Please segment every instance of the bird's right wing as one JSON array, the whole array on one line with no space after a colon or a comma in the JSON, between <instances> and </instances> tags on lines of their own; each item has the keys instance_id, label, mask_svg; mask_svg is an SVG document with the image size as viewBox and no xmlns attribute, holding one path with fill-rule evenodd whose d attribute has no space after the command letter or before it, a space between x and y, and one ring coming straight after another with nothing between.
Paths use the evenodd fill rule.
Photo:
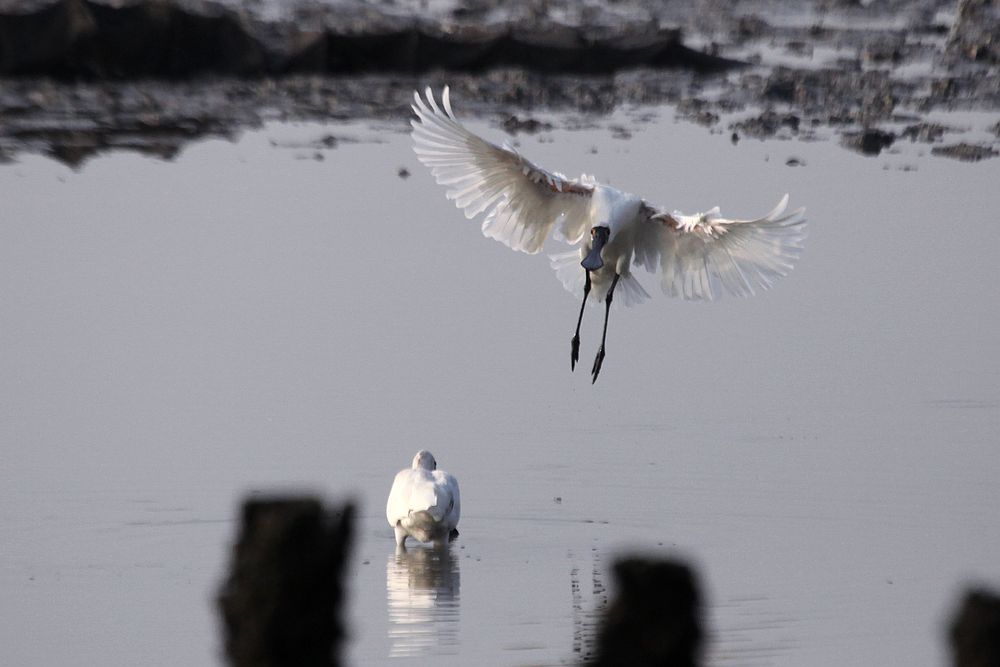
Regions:
<instances>
[{"instance_id":1,"label":"bird's right wing","mask_svg":"<svg viewBox=\"0 0 1000 667\"><path fill-rule=\"evenodd\" d=\"M449 504L451 508L447 514L457 525L461 510L460 492L457 479L451 474L443 471L434 471L433 475L440 488L444 489Z\"/></svg>"},{"instance_id":2,"label":"bird's right wing","mask_svg":"<svg viewBox=\"0 0 1000 667\"><path fill-rule=\"evenodd\" d=\"M769 287L792 269L803 249L806 222L803 207L786 214L787 198L786 194L773 210L761 218L744 220L723 218L717 207L705 213L690 215L662 212L644 203L634 237L634 261L648 270L661 272L661 287L666 294L691 300L719 298L724 290L735 296L749 296Z\"/></svg>"},{"instance_id":3,"label":"bird's right wing","mask_svg":"<svg viewBox=\"0 0 1000 667\"><path fill-rule=\"evenodd\" d=\"M591 184L567 178L534 165L511 148L501 148L468 131L456 119L449 102L449 89L445 87L442 96L443 110L438 107L430 88L426 89L426 102L417 92L412 107L417 118L411 121L414 150L419 160L430 169L438 183L448 188L446 195L471 219L482 213L487 213L481 227L484 235L500 241L515 250L533 254L539 252L552 229L558 224L556 237L571 243L579 242L586 230L586 214L593 188Z\"/></svg>"}]
</instances>

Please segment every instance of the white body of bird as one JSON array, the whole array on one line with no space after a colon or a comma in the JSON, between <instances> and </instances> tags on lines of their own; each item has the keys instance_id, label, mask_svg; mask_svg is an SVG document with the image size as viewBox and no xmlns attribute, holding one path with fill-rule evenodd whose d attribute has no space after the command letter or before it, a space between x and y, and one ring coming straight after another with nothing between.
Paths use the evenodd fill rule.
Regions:
<instances>
[{"instance_id":1,"label":"white body of bird","mask_svg":"<svg viewBox=\"0 0 1000 667\"><path fill-rule=\"evenodd\" d=\"M460 495L458 481L453 475L437 469L436 461L430 452L422 450L415 455L410 468L402 470L396 475L386 504L386 517L395 534L397 546L404 546L407 536L422 542L444 543L457 536L457 526L460 515Z\"/></svg>"},{"instance_id":2,"label":"white body of bird","mask_svg":"<svg viewBox=\"0 0 1000 667\"><path fill-rule=\"evenodd\" d=\"M787 194L768 215L753 219L723 219L718 208L692 215L661 210L635 195L597 182L586 174L575 180L540 168L508 146L499 147L468 131L454 116L446 86L439 107L429 87L425 99L415 93L413 129L414 151L439 183L448 188L446 194L470 219L483 213L482 232L516 250L532 254L540 251L549 236L577 246L577 250L549 256L558 278L568 290L588 301L610 304L616 289L626 307L650 298L631 270L636 266L660 275L661 288L666 294L692 300L714 300L725 292L744 297L768 288L791 270L801 254L805 237L804 208L786 214ZM579 344L579 318L570 361L575 369ZM595 381L605 352L603 339L592 373Z\"/></svg>"},{"instance_id":3,"label":"white body of bird","mask_svg":"<svg viewBox=\"0 0 1000 667\"><path fill-rule=\"evenodd\" d=\"M640 197L606 185L595 183L586 216L585 229L604 226L609 230L608 240L599 251L603 264L598 268L590 271L592 289L589 294L591 299L598 302L603 301L615 276L621 276L616 295L624 305L630 306L641 302L651 297L631 272L635 241L635 227L631 223L641 211L643 202ZM594 246L594 235L585 234L578 250L549 257L565 289L578 295L584 291L586 272L580 264L591 252Z\"/></svg>"}]
</instances>

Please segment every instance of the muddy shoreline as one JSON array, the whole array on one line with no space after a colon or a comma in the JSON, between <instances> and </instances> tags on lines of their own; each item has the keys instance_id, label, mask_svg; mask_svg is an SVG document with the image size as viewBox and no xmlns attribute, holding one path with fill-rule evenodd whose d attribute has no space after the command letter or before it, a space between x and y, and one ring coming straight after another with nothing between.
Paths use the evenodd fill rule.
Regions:
<instances>
[{"instance_id":1,"label":"muddy shoreline","mask_svg":"<svg viewBox=\"0 0 1000 667\"><path fill-rule=\"evenodd\" d=\"M772 137L835 138L839 146L872 156L902 140L926 142L934 155L976 162L1000 153L1000 116L973 136L926 120L929 112L953 110L1000 111L1000 53L992 35L1000 34L1000 12L988 2L792 2L697 3L693 8L653 8L640 3L615 3L616 15L596 11L568 17L562 2L533 5L535 14L497 15L498 4L456 4L445 18L427 19L315 4L278 19L264 19L250 11L206 3L137 2L114 8L83 0L60 0L54 3L0 2L0 162L26 152L46 154L74 166L94 154L115 149L137 150L169 160L188 142L205 136L231 136L269 120L405 119L412 89L450 84L467 114L509 118L508 132L531 131L533 116L552 110L601 115L621 105L670 106L676 115L739 139ZM36 39L34 57L20 46L30 12L59 12L60 21L47 20L49 47ZM93 16L107 11L101 33ZM344 56L346 43L353 44L355 56Z\"/></svg>"}]
</instances>

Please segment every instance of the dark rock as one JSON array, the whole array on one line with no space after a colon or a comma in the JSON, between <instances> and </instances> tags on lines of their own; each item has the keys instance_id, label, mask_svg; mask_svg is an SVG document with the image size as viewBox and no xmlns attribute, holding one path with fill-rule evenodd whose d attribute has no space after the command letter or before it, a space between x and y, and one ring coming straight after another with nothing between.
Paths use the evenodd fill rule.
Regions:
<instances>
[{"instance_id":1,"label":"dark rock","mask_svg":"<svg viewBox=\"0 0 1000 667\"><path fill-rule=\"evenodd\" d=\"M397 174L399 178L404 179L408 178L411 175L408 169L404 167L398 168Z\"/></svg>"},{"instance_id":2,"label":"dark rock","mask_svg":"<svg viewBox=\"0 0 1000 667\"><path fill-rule=\"evenodd\" d=\"M177 116L141 113L119 117L100 114L91 122L82 123L78 120L69 127L63 127L29 123L0 130L0 141L7 133L19 143L39 147L40 151L76 169L92 156L114 150L133 151L164 160L173 160L185 144L196 139L209 136L231 138L239 124L255 124L244 117L239 120L201 117L195 112L193 116Z\"/></svg>"},{"instance_id":3,"label":"dark rock","mask_svg":"<svg viewBox=\"0 0 1000 667\"><path fill-rule=\"evenodd\" d=\"M326 48L327 58L325 71L336 74L344 74L356 72L393 71L421 71L427 65L418 52L422 36L419 30L414 27L394 29L384 29L376 26L375 29L363 32L342 34L328 32ZM435 51L440 45L437 39L429 36L430 52ZM454 51L464 55L468 44L460 41Z\"/></svg>"},{"instance_id":4,"label":"dark rock","mask_svg":"<svg viewBox=\"0 0 1000 667\"><path fill-rule=\"evenodd\" d=\"M259 41L249 33L248 25L234 11L210 2L178 4L161 0L145 0L132 4L113 6L87 0L87 5L97 25L97 31L91 36L90 51L82 60L80 74L116 78L132 78L140 76L156 76L170 78L185 78L196 74L217 73L244 76L261 74L265 68L265 53Z\"/></svg>"},{"instance_id":5,"label":"dark rock","mask_svg":"<svg viewBox=\"0 0 1000 667\"><path fill-rule=\"evenodd\" d=\"M481 25L469 23L441 26L425 21L403 21L390 15L332 29L325 26L337 23L333 8L304 27L247 20L242 14L210 0L146 0L109 5L93 0L58 0L52 4L32 6L22 13L0 9L0 74L47 74L63 77L131 78L144 77L185 78L208 72L253 77L306 71L339 74L374 72L423 72L434 69L474 72L496 67L517 67L546 72L608 73L632 67L681 67L700 72L718 72L740 63L683 46L678 29L652 29L648 23L625 24L613 29L595 29L546 21Z\"/></svg>"},{"instance_id":6,"label":"dark rock","mask_svg":"<svg viewBox=\"0 0 1000 667\"><path fill-rule=\"evenodd\" d=\"M832 115L827 116L827 123L831 126L838 126L849 125L855 122L855 118L850 115L830 114Z\"/></svg>"},{"instance_id":7,"label":"dark rock","mask_svg":"<svg viewBox=\"0 0 1000 667\"><path fill-rule=\"evenodd\" d=\"M1000 596L990 590L974 589L967 593L951 624L949 635L953 656L953 666L958 667L995 667L1000 664Z\"/></svg>"},{"instance_id":8,"label":"dark rock","mask_svg":"<svg viewBox=\"0 0 1000 667\"><path fill-rule=\"evenodd\" d=\"M931 82L931 96L939 101L948 101L957 97L960 85L960 80L955 77L946 77Z\"/></svg>"},{"instance_id":9,"label":"dark rock","mask_svg":"<svg viewBox=\"0 0 1000 667\"><path fill-rule=\"evenodd\" d=\"M263 49L236 13L217 4L190 0L182 5L162 0L148 0L114 5L88 0L58 0L54 3L35 7L27 13L0 13L0 74L43 74L65 77L131 78L145 76L175 78L204 73L251 75L263 73L265 62Z\"/></svg>"},{"instance_id":10,"label":"dark rock","mask_svg":"<svg viewBox=\"0 0 1000 667\"><path fill-rule=\"evenodd\" d=\"M633 134L628 128L620 125L611 125L608 129L610 130L612 138L620 140L627 140L632 138Z\"/></svg>"},{"instance_id":11,"label":"dark rock","mask_svg":"<svg viewBox=\"0 0 1000 667\"><path fill-rule=\"evenodd\" d=\"M513 135L518 133L533 134L542 131L548 131L552 129L552 125L547 122L543 122L533 118L528 118L520 119L515 115L512 114L503 120L501 125L506 132Z\"/></svg>"},{"instance_id":12,"label":"dark rock","mask_svg":"<svg viewBox=\"0 0 1000 667\"><path fill-rule=\"evenodd\" d=\"M904 59L904 55L906 47L904 35L890 39L873 41L867 44L863 47L861 55L863 60L869 63L882 65L887 64L894 66L900 64Z\"/></svg>"},{"instance_id":13,"label":"dark rock","mask_svg":"<svg viewBox=\"0 0 1000 667\"><path fill-rule=\"evenodd\" d=\"M797 133L800 127L801 119L797 115L789 113L783 114L768 110L758 116L750 118L731 124L729 129L738 131L745 135L760 138L770 138L783 128L788 128L793 133Z\"/></svg>"},{"instance_id":14,"label":"dark rock","mask_svg":"<svg viewBox=\"0 0 1000 667\"><path fill-rule=\"evenodd\" d=\"M810 37L818 39L824 39L830 37L832 30L827 28L820 24L814 24L809 27L807 32Z\"/></svg>"},{"instance_id":15,"label":"dark rock","mask_svg":"<svg viewBox=\"0 0 1000 667\"><path fill-rule=\"evenodd\" d=\"M788 70L780 69L769 77L763 92L764 97L770 100L791 103L795 102L798 83L792 73Z\"/></svg>"},{"instance_id":16,"label":"dark rock","mask_svg":"<svg viewBox=\"0 0 1000 667\"><path fill-rule=\"evenodd\" d=\"M334 667L341 664L338 652L346 632L340 611L344 598L343 580L352 532L354 510L350 504L336 511L327 509L315 498L249 499L243 506L241 527L234 549L230 572L219 593L218 602L224 625L226 654L229 664L235 667L284 667L291 665L306 667Z\"/></svg>"},{"instance_id":17,"label":"dark rock","mask_svg":"<svg viewBox=\"0 0 1000 667\"><path fill-rule=\"evenodd\" d=\"M27 12L0 12L0 74L26 75L35 74L48 74L59 76L72 70L81 44L96 32L97 27L93 18L82 0L59 0L51 3L33 7Z\"/></svg>"},{"instance_id":18,"label":"dark rock","mask_svg":"<svg viewBox=\"0 0 1000 667\"><path fill-rule=\"evenodd\" d=\"M329 59L327 33L320 31L305 31L293 33L275 49L269 51L270 58L272 63L270 70L277 74L300 73L321 73L326 71L327 63Z\"/></svg>"},{"instance_id":19,"label":"dark rock","mask_svg":"<svg viewBox=\"0 0 1000 667\"><path fill-rule=\"evenodd\" d=\"M814 52L814 45L801 41L791 41L784 45L787 53L803 57L811 57Z\"/></svg>"},{"instance_id":20,"label":"dark rock","mask_svg":"<svg viewBox=\"0 0 1000 667\"><path fill-rule=\"evenodd\" d=\"M679 115L701 125L708 126L712 126L718 123L720 118L718 114L710 110L710 104L705 100L698 98L687 98L680 101L677 105L677 111Z\"/></svg>"},{"instance_id":21,"label":"dark rock","mask_svg":"<svg viewBox=\"0 0 1000 667\"><path fill-rule=\"evenodd\" d=\"M705 111L694 112L687 115L686 117L690 120L700 125L708 127L712 126L718 123L720 119L719 115L713 112L705 110Z\"/></svg>"},{"instance_id":22,"label":"dark rock","mask_svg":"<svg viewBox=\"0 0 1000 667\"><path fill-rule=\"evenodd\" d=\"M786 166L796 167L799 166L806 166L806 162L800 158L796 157L789 157L786 161Z\"/></svg>"},{"instance_id":23,"label":"dark rock","mask_svg":"<svg viewBox=\"0 0 1000 667\"><path fill-rule=\"evenodd\" d=\"M652 67L683 67L699 72L716 72L738 66L738 62L688 48L681 43L680 32L674 29L649 30L639 26L629 30L620 30L611 33L555 24L549 25L533 25L529 28L514 26L496 48L497 56L494 64L523 67L551 72L606 73L642 65Z\"/></svg>"},{"instance_id":24,"label":"dark rock","mask_svg":"<svg viewBox=\"0 0 1000 667\"><path fill-rule=\"evenodd\" d=\"M866 155L874 156L879 154L882 150L892 145L896 137L894 133L876 129L869 128L861 132L845 133L842 139L842 144L846 147Z\"/></svg>"},{"instance_id":25,"label":"dark rock","mask_svg":"<svg viewBox=\"0 0 1000 667\"><path fill-rule=\"evenodd\" d=\"M905 127L901 133L901 137L910 139L912 141L918 141L924 143L933 143L941 140L941 139L946 132L952 131L952 129L936 123L928 123L922 122Z\"/></svg>"},{"instance_id":26,"label":"dark rock","mask_svg":"<svg viewBox=\"0 0 1000 667\"><path fill-rule=\"evenodd\" d=\"M847 68L804 70L779 67L764 79L747 76L743 78L742 84L752 97L759 97L765 102L769 101L792 105L803 115L848 116L863 124L886 119L890 116L895 106L897 92L909 92L906 84L892 80L889 71L865 71Z\"/></svg>"},{"instance_id":27,"label":"dark rock","mask_svg":"<svg viewBox=\"0 0 1000 667\"><path fill-rule=\"evenodd\" d=\"M741 42L749 40L760 39L771 34L771 26L762 18L755 14L741 17L737 21L735 33L735 38Z\"/></svg>"},{"instance_id":28,"label":"dark rock","mask_svg":"<svg viewBox=\"0 0 1000 667\"><path fill-rule=\"evenodd\" d=\"M703 638L700 595L693 571L685 564L674 561L632 558L618 561L614 567L618 593L605 612L599 632L595 658L591 664L595 667L627 666L632 667L692 667L700 663L700 651Z\"/></svg>"},{"instance_id":29,"label":"dark rock","mask_svg":"<svg viewBox=\"0 0 1000 667\"><path fill-rule=\"evenodd\" d=\"M989 146L971 144L963 143L939 147L933 147L931 151L933 155L948 157L962 161L971 162L977 162L981 160L999 156L1000 152Z\"/></svg>"},{"instance_id":30,"label":"dark rock","mask_svg":"<svg viewBox=\"0 0 1000 667\"><path fill-rule=\"evenodd\" d=\"M954 60L978 62L995 65L1000 62L1000 8L995 0L959 0L956 18L947 42L946 54Z\"/></svg>"}]
</instances>

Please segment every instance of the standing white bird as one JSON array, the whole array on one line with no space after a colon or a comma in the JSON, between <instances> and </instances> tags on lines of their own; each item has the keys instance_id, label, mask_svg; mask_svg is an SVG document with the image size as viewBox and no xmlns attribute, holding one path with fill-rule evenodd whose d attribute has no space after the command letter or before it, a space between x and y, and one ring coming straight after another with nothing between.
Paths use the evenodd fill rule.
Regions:
<instances>
[{"instance_id":1,"label":"standing white bird","mask_svg":"<svg viewBox=\"0 0 1000 667\"><path fill-rule=\"evenodd\" d=\"M457 526L460 516L460 494L457 479L449 473L438 470L436 460L428 450L420 450L414 457L410 468L402 470L396 475L387 501L386 514L389 524L393 527L397 546L405 546L405 540L409 535L421 542L444 543L458 536Z\"/></svg>"},{"instance_id":2,"label":"standing white bird","mask_svg":"<svg viewBox=\"0 0 1000 667\"><path fill-rule=\"evenodd\" d=\"M532 254L539 252L549 235L579 247L574 251L549 257L559 279L572 294L584 293L575 333L571 341L571 369L575 369L579 354L579 330L588 296L606 305L602 342L592 367L592 382L596 381L604 359L608 314L617 286L627 307L650 297L632 273L633 266L661 272L661 287L666 294L691 299L715 299L725 291L737 296L753 295L757 289L766 289L792 269L802 250L805 233L804 207L785 215L788 195L765 217L747 220L722 218L718 207L692 216L658 209L637 196L603 184L584 174L578 181L538 167L509 146L499 147L466 130L455 118L445 86L440 109L428 87L425 100L416 92L413 110L417 118L411 121L415 153L469 219L483 213L482 232L516 250Z\"/></svg>"}]
</instances>

